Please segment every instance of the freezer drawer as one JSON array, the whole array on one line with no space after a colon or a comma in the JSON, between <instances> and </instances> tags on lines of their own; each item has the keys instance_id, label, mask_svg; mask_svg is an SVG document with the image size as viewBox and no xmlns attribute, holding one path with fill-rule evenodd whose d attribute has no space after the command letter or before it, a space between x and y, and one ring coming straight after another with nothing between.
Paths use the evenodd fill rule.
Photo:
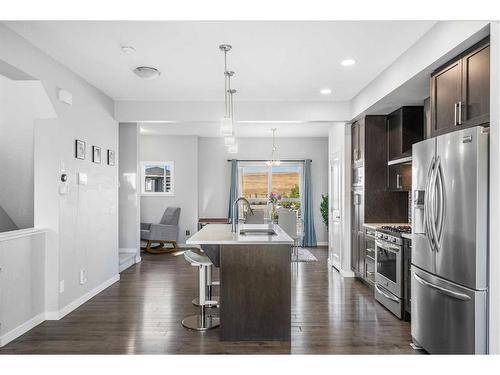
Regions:
<instances>
[{"instance_id":1,"label":"freezer drawer","mask_svg":"<svg viewBox=\"0 0 500 375\"><path fill-rule=\"evenodd\" d=\"M486 291L477 291L462 287L432 275L412 265L411 280L411 293L412 297L411 310L412 321L411 326L412 340L430 353L449 354L485 354L487 349L487 312L486 307L487 295Z\"/></svg>"}]
</instances>

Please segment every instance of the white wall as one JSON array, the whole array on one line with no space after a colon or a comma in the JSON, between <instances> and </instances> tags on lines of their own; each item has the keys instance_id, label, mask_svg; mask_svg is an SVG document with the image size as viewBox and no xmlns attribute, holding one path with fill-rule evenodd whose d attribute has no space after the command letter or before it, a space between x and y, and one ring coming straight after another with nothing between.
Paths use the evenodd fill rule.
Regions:
<instances>
[{"instance_id":1,"label":"white wall","mask_svg":"<svg viewBox=\"0 0 500 375\"><path fill-rule=\"evenodd\" d=\"M34 128L36 119L55 118L56 115L39 81L27 80L12 80L0 74L0 182L0 206L15 224L18 229L31 228L34 224L34 145Z\"/></svg>"},{"instance_id":2,"label":"white wall","mask_svg":"<svg viewBox=\"0 0 500 375\"><path fill-rule=\"evenodd\" d=\"M181 207L179 226L179 243L184 243L188 237L185 233L188 229L192 234L197 231L198 211L198 187L203 190L204 186L198 184L198 137L192 136L153 136L141 135L140 140L140 161L174 161L174 196L141 196L141 222L158 224L167 206Z\"/></svg>"},{"instance_id":3,"label":"white wall","mask_svg":"<svg viewBox=\"0 0 500 375\"><path fill-rule=\"evenodd\" d=\"M140 195L139 197L140 189L138 172L139 158L139 143L140 137L137 123L122 123L119 127L119 147L120 151L119 160L119 176L120 180L119 197L119 246L122 251L131 252L135 250L137 256L140 256Z\"/></svg>"},{"instance_id":4,"label":"white wall","mask_svg":"<svg viewBox=\"0 0 500 375\"><path fill-rule=\"evenodd\" d=\"M58 311L68 311L84 301L103 285L118 279L118 166L111 167L104 164L95 164L91 162L89 151L92 145L101 146L104 155L108 148L118 151L118 124L113 118L114 103L111 99L50 57L4 26L0 24L0 59L41 81L54 107L59 119L56 133L51 140L51 149L44 149L46 160L57 160L57 164L46 168L47 173L37 177L51 181L63 163L68 176L69 194L64 196L58 196L57 190L46 192L58 202L58 207L47 207L42 205L39 209L50 210L57 210L59 225L57 239L59 249L59 280L65 280L65 289L58 297ZM74 158L74 139L86 140L87 144L87 159L83 161ZM73 105L69 106L56 100L56 90L59 86L73 93ZM88 173L88 186L76 185L76 172ZM79 270L83 268L88 270L88 282L80 286L78 279ZM32 247L30 251L39 251L38 247ZM53 246L47 252L52 253Z\"/></svg>"},{"instance_id":5,"label":"white wall","mask_svg":"<svg viewBox=\"0 0 500 375\"><path fill-rule=\"evenodd\" d=\"M227 153L222 138L199 138L198 168L199 172L199 217L227 217L228 213L230 178L230 164L226 161L233 158L240 159L265 159L269 157L272 144L271 138L238 138L238 153L233 155ZM284 159L312 159L311 178L312 176L314 217L316 233L318 242L325 243L328 239L326 228L322 221L320 210L321 195L328 193L328 138L277 138L277 145L279 149L279 158Z\"/></svg>"}]
</instances>

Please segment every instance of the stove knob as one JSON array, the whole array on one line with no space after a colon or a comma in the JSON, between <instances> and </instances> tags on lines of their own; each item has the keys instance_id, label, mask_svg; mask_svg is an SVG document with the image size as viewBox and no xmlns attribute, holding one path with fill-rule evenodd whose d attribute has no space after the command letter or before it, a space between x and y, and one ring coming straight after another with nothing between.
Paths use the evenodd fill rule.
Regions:
<instances>
[{"instance_id":1,"label":"stove knob","mask_svg":"<svg viewBox=\"0 0 500 375\"><path fill-rule=\"evenodd\" d=\"M396 243L397 239L396 241L396 238L392 238L392 242L395 243Z\"/></svg>"},{"instance_id":2,"label":"stove knob","mask_svg":"<svg viewBox=\"0 0 500 375\"><path fill-rule=\"evenodd\" d=\"M384 235L384 239L387 240L388 240L388 236L386 235Z\"/></svg>"}]
</instances>

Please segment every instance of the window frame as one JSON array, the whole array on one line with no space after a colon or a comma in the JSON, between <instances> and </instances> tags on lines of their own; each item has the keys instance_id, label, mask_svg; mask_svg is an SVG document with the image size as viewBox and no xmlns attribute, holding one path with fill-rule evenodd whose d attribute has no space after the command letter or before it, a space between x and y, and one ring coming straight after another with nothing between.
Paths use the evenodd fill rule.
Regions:
<instances>
[{"instance_id":1,"label":"window frame","mask_svg":"<svg viewBox=\"0 0 500 375\"><path fill-rule=\"evenodd\" d=\"M243 196L243 185L242 181L243 177L243 167L266 167L267 171L268 178L267 185L267 193L266 198L248 198L248 201L252 204L258 204L264 202L269 206L268 196L272 191L272 170L273 166L268 166L265 161L259 162L248 162L242 161L238 163L238 196ZM298 167L299 171L299 198L287 198L283 197L281 201L286 202L300 202L302 205L303 179L303 162L288 162L284 161L278 166L294 166Z\"/></svg>"},{"instance_id":2,"label":"window frame","mask_svg":"<svg viewBox=\"0 0 500 375\"><path fill-rule=\"evenodd\" d=\"M174 182L175 172L174 165L174 161L141 161L141 196L175 196L174 189L175 185ZM145 170L147 165L163 165L164 173L163 177L164 179L164 188L166 181L165 166L169 166L170 174L170 191L166 192L150 192L146 191L146 180L145 182L146 175Z\"/></svg>"}]
</instances>

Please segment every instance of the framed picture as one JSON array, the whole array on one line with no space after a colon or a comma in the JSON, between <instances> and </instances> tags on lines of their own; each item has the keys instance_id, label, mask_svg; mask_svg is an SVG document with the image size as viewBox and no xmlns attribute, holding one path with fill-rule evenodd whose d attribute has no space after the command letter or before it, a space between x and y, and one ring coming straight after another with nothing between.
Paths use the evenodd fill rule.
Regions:
<instances>
[{"instance_id":1,"label":"framed picture","mask_svg":"<svg viewBox=\"0 0 500 375\"><path fill-rule=\"evenodd\" d=\"M92 161L95 163L101 163L101 148L97 146L92 146Z\"/></svg>"},{"instance_id":2,"label":"framed picture","mask_svg":"<svg viewBox=\"0 0 500 375\"><path fill-rule=\"evenodd\" d=\"M75 139L75 158L79 159L84 160L86 156L86 143L83 141L77 139L76 141Z\"/></svg>"},{"instance_id":3,"label":"framed picture","mask_svg":"<svg viewBox=\"0 0 500 375\"><path fill-rule=\"evenodd\" d=\"M147 161L141 163L142 195L147 195L174 196L174 161Z\"/></svg>"},{"instance_id":4,"label":"framed picture","mask_svg":"<svg viewBox=\"0 0 500 375\"><path fill-rule=\"evenodd\" d=\"M115 165L115 152L112 150L108 149L107 152L107 161L108 165L113 166Z\"/></svg>"}]
</instances>

